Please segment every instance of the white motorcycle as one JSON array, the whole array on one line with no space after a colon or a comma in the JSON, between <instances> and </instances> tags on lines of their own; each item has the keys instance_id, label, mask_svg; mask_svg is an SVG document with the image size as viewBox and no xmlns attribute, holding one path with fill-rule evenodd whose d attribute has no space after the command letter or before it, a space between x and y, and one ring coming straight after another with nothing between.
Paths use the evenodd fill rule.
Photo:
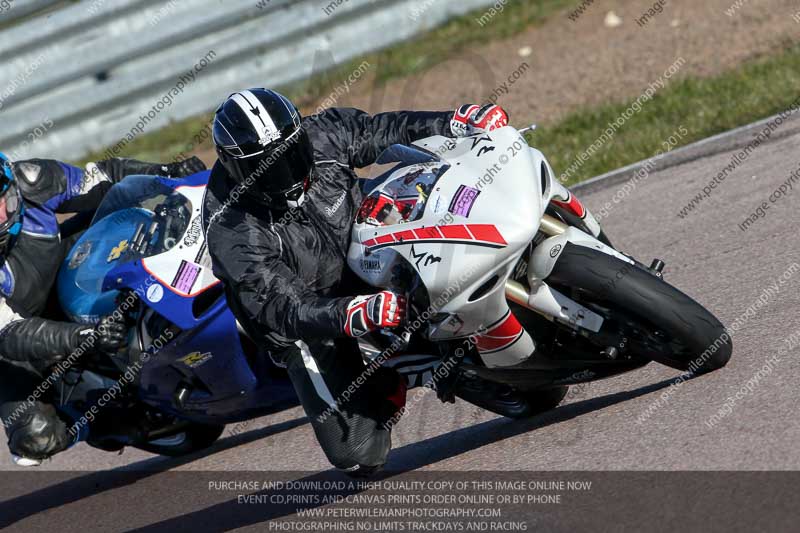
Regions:
<instances>
[{"instance_id":1,"label":"white motorcycle","mask_svg":"<svg viewBox=\"0 0 800 533\"><path fill-rule=\"evenodd\" d=\"M394 367L407 376L410 386L433 382L440 398L451 402L455 396L502 415L521 419L558 406L570 386L621 374L655 361L680 370L703 374L723 367L731 357L732 343L722 324L706 309L662 279L663 262L655 259L649 267L614 249L594 217L569 190L559 183L543 153L529 146L518 130L508 126L490 133L461 139L431 137L408 146L394 145L381 155L364 187L365 198L354 225L348 257L349 266L366 284L409 294L409 319L406 328L361 339L362 351L373 363Z\"/></svg>"}]
</instances>

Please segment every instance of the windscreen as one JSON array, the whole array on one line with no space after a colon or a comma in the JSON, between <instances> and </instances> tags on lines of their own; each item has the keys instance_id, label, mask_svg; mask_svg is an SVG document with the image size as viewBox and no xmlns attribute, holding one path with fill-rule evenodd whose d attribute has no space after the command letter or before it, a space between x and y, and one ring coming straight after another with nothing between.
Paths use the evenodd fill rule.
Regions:
<instances>
[{"instance_id":1,"label":"windscreen","mask_svg":"<svg viewBox=\"0 0 800 533\"><path fill-rule=\"evenodd\" d=\"M377 226L385 226L412 222L420 219L423 215L430 195L441 176L449 169L449 165L433 154L415 148L402 145L393 145L383 152L372 168L371 177L366 183L364 189L366 195L356 219L357 223L365 223Z\"/></svg>"},{"instance_id":2,"label":"windscreen","mask_svg":"<svg viewBox=\"0 0 800 533\"><path fill-rule=\"evenodd\" d=\"M174 247L181 239L189 226L192 209L191 201L153 177L135 176L127 178L112 188L97 211L93 223L73 248L68 259L67 268L75 271L75 281L82 290L88 292L100 292L105 275L120 264L164 253Z\"/></svg>"}]
</instances>

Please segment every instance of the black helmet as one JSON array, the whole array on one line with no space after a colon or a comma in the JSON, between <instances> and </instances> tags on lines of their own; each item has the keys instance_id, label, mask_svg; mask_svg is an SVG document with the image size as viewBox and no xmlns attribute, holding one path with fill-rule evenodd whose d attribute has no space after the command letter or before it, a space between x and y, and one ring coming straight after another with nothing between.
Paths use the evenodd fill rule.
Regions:
<instances>
[{"instance_id":1,"label":"black helmet","mask_svg":"<svg viewBox=\"0 0 800 533\"><path fill-rule=\"evenodd\" d=\"M314 168L312 148L306 130L302 127L300 113L288 99L275 91L258 88L234 93L217 109L213 126L213 138L219 159L234 181L243 188L243 192L273 208L283 209L300 205L310 185Z\"/></svg>"}]
</instances>

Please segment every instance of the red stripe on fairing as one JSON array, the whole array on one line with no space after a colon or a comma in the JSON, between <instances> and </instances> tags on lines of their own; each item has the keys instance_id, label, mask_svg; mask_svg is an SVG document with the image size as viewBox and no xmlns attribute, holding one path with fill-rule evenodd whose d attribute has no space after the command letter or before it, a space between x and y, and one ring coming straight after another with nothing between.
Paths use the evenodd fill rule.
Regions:
<instances>
[{"instance_id":1,"label":"red stripe on fairing","mask_svg":"<svg viewBox=\"0 0 800 533\"><path fill-rule=\"evenodd\" d=\"M523 330L522 326L513 314L509 312L505 319L499 324L484 334L493 337L514 337L520 334Z\"/></svg>"},{"instance_id":2,"label":"red stripe on fairing","mask_svg":"<svg viewBox=\"0 0 800 533\"><path fill-rule=\"evenodd\" d=\"M363 246L372 247L396 242L400 244L410 241L451 241L455 243L460 242L467 244L471 241L483 243L489 243L503 247L509 245L494 225L485 224L470 225L435 226L386 234L364 241Z\"/></svg>"},{"instance_id":3,"label":"red stripe on fairing","mask_svg":"<svg viewBox=\"0 0 800 533\"><path fill-rule=\"evenodd\" d=\"M433 227L424 228L413 230L417 237L422 240L427 239L441 239L443 236L441 232L435 226Z\"/></svg>"},{"instance_id":4,"label":"red stripe on fairing","mask_svg":"<svg viewBox=\"0 0 800 533\"><path fill-rule=\"evenodd\" d=\"M444 237L450 239L471 239L471 236L464 225L452 225L450 226L441 226L440 230Z\"/></svg>"},{"instance_id":5,"label":"red stripe on fairing","mask_svg":"<svg viewBox=\"0 0 800 533\"><path fill-rule=\"evenodd\" d=\"M569 210L574 214L581 218L583 218L586 214L586 210L585 208L575 195L571 194L570 195L569 201L565 202L555 199L552 201L556 204Z\"/></svg>"},{"instance_id":6,"label":"red stripe on fairing","mask_svg":"<svg viewBox=\"0 0 800 533\"><path fill-rule=\"evenodd\" d=\"M483 336L479 336L476 343L479 351L480 352L499 351L515 342L518 337L504 338L492 338Z\"/></svg>"},{"instance_id":7,"label":"red stripe on fairing","mask_svg":"<svg viewBox=\"0 0 800 533\"><path fill-rule=\"evenodd\" d=\"M410 230L406 230L393 234L395 239L399 242L407 241L412 240L416 240L417 238L414 232Z\"/></svg>"},{"instance_id":8,"label":"red stripe on fairing","mask_svg":"<svg viewBox=\"0 0 800 533\"><path fill-rule=\"evenodd\" d=\"M494 225L487 225L477 224L475 225L468 225L467 227L476 240L494 243L504 245L508 244Z\"/></svg>"},{"instance_id":9,"label":"red stripe on fairing","mask_svg":"<svg viewBox=\"0 0 800 533\"><path fill-rule=\"evenodd\" d=\"M476 344L480 352L498 351L512 344L517 341L524 331L522 326L513 314L509 312L509 314L495 327L483 334L476 336Z\"/></svg>"}]
</instances>

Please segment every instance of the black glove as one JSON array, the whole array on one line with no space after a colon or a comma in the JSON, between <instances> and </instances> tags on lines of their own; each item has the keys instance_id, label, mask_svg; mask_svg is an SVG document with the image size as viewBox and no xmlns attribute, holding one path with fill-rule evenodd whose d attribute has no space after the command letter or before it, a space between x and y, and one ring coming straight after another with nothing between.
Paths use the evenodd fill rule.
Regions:
<instances>
[{"instance_id":1,"label":"black glove","mask_svg":"<svg viewBox=\"0 0 800 533\"><path fill-rule=\"evenodd\" d=\"M207 169L205 164L200 159L195 156L193 156L185 160L165 165L163 166L167 169L168 177L177 178L186 177L196 173L201 172Z\"/></svg>"},{"instance_id":2,"label":"black glove","mask_svg":"<svg viewBox=\"0 0 800 533\"><path fill-rule=\"evenodd\" d=\"M84 347L86 352L96 354L107 354L114 353L127 345L127 328L124 324L114 320L112 317L105 317L93 328L85 328L77 332L77 349Z\"/></svg>"},{"instance_id":3,"label":"black glove","mask_svg":"<svg viewBox=\"0 0 800 533\"><path fill-rule=\"evenodd\" d=\"M106 317L95 327L71 323L52 321L34 317L15 322L7 326L0 334L0 357L13 361L30 363L34 368L43 373L47 369L65 360L76 361L85 354L91 354L113 352L124 346L127 328L121 323L117 323Z\"/></svg>"}]
</instances>

